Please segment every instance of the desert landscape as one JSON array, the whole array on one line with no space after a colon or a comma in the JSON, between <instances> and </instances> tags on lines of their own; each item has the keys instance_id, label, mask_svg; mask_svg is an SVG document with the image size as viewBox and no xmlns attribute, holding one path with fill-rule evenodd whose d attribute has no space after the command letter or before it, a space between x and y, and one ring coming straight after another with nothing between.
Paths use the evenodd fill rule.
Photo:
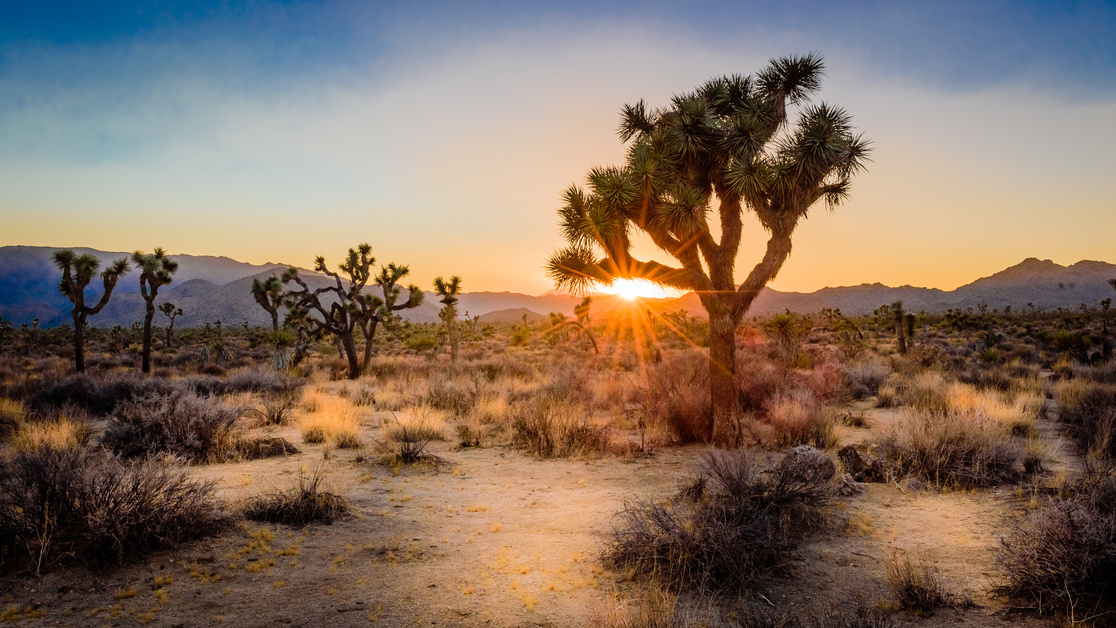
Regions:
<instances>
[{"instance_id":1,"label":"desert landscape","mask_svg":"<svg viewBox=\"0 0 1116 628\"><path fill-rule=\"evenodd\" d=\"M0 1L0 625L49 626L720 628L1116 627L1116 321L1111 199L1116 198L1116 6L1039 0L826 3L692 2L688 3L290 0Z\"/></svg>"}]
</instances>

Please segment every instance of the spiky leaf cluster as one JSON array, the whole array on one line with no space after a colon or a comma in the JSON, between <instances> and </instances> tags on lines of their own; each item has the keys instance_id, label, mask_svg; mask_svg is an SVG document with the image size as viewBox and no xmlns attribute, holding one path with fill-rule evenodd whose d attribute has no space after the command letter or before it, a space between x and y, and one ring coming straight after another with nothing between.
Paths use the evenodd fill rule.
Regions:
<instances>
[{"instance_id":1,"label":"spiky leaf cluster","mask_svg":"<svg viewBox=\"0 0 1116 628\"><path fill-rule=\"evenodd\" d=\"M618 135L628 146L627 158L622 166L593 167L587 175L586 186L572 185L563 192L558 220L567 245L552 254L545 267L558 288L584 293L596 282L607 284L618 278L640 278L682 290L733 291L731 269L740 245L743 212L749 209L772 236L787 238L812 205L821 199L832 209L848 196L850 178L863 167L868 155L868 142L853 132L847 112L827 103L808 104L809 97L819 90L824 67L818 54L777 58L754 77L735 75L712 79L694 91L674 96L667 108L651 108L643 101L623 107ZM634 259L631 250L635 230L641 231L678 262L675 266ZM721 227L720 240L713 238L710 216L716 210ZM788 126L788 105L800 106L794 128Z\"/></svg>"}]
</instances>

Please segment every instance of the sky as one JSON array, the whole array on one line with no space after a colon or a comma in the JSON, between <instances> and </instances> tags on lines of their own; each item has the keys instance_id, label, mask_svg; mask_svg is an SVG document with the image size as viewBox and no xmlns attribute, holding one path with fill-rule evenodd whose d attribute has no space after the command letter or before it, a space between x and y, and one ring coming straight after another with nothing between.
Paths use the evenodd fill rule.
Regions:
<instances>
[{"instance_id":1,"label":"sky","mask_svg":"<svg viewBox=\"0 0 1116 628\"><path fill-rule=\"evenodd\" d=\"M620 163L625 151L616 133L621 106L643 99L655 107L717 75L758 73L774 57L815 52L824 56L827 73L817 100L843 106L874 147L868 170L855 178L850 199L832 214L819 205L795 233L794 250L772 288L799 291L872 282L951 289L1034 256L1067 265L1083 259L1116 261L1116 5L1109 2L791 2L374 2L0 1L0 244L190 253L310 267L318 254L335 263L353 246L368 241L378 261L410 264L412 280L428 287L435 276L461 275L466 291L544 292L552 288L542 268L548 254L562 245L556 215L562 191L596 165ZM764 232L751 220L736 266L740 280L762 256ZM669 261L648 242L638 242L639 256Z\"/></svg>"}]
</instances>

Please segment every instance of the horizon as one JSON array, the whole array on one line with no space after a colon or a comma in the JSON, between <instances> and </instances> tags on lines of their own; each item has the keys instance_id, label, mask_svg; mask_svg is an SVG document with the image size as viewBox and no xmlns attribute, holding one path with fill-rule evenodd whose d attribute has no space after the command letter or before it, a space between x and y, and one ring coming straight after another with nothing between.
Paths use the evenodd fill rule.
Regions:
<instances>
[{"instance_id":1,"label":"horizon","mask_svg":"<svg viewBox=\"0 0 1116 628\"><path fill-rule=\"evenodd\" d=\"M60 241L101 250L163 249L309 268L318 254L334 265L351 246L367 241L378 260L407 264L424 290L435 276L461 275L466 291L543 294L553 289L542 269L547 254L562 244L555 213L561 191L595 165L618 163L626 150L614 133L621 105L644 99L654 107L716 75L757 72L773 56L819 51L828 69L816 100L844 106L875 149L867 172L855 177L850 200L835 212L816 211L798 229L787 265L769 287L787 293L875 283L951 290L1034 257L1066 265L1111 254L1104 225L1116 184L1107 174L1116 168L1116 37L1116 9L1103 3L1069 8L1046 2L949 3L896 7L880 2L849 7L711 3L683 10L671 6L504 4L475 5L331 2L220 7L203 3L123 3L97 8L66 2L0 6L0 213L5 223L0 245L52 246ZM764 235L749 219L736 270L737 282L757 260ZM636 255L665 260L648 241L639 241Z\"/></svg>"}]
</instances>

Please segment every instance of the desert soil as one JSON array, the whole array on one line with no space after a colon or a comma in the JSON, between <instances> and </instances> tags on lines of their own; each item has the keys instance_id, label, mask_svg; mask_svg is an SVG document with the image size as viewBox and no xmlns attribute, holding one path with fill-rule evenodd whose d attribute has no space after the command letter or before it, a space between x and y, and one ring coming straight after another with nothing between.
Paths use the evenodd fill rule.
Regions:
<instances>
[{"instance_id":1,"label":"desert soil","mask_svg":"<svg viewBox=\"0 0 1116 628\"><path fill-rule=\"evenodd\" d=\"M615 515L627 500L668 496L699 466L704 447L663 448L648 456L570 460L540 460L511 449L496 447L460 449L439 441L430 447L443 463L395 470L376 463L368 451L336 450L300 445L302 453L284 458L192 468L197 477L216 481L219 497L234 503L258 493L291 487L299 476L325 464L330 490L349 497L356 514L333 524L302 528L248 523L222 535L108 571L55 567L39 578L29 574L0 579L0 599L9 619L31 625L92 626L206 626L580 626L632 602L635 586L602 568L597 556ZM775 576L747 600L785 610L888 598L884 561L902 554L937 565L949 590L972 598L972 607L940 610L928 619L896 614L898 622L934 626L1049 626L1049 622L1010 612L987 592L996 579L995 555L1000 536L1019 522L1027 495L1012 487L974 492L939 492L900 484L866 484L864 493L842 499L832 528L799 547L787 574ZM894 419L894 411L863 409L875 426ZM841 428L845 442L865 441L868 429ZM366 416L365 441L377 438L379 418ZM302 443L294 428L274 428L271 433ZM1052 439L1058 431L1044 425Z\"/></svg>"}]
</instances>

